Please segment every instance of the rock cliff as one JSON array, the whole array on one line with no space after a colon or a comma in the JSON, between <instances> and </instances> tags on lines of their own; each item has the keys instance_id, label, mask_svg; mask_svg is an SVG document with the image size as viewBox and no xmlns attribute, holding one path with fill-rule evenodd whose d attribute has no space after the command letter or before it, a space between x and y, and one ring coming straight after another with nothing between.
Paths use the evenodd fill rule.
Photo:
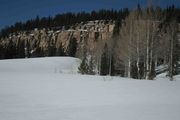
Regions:
<instances>
[{"instance_id":1,"label":"rock cliff","mask_svg":"<svg viewBox=\"0 0 180 120\"><path fill-rule=\"evenodd\" d=\"M79 23L72 26L68 29L65 30L64 27L60 27L45 29L36 29L29 31L21 31L17 33L13 33L11 34L6 38L1 38L0 42L1 52L0 50L1 58L5 57L4 55L9 46L12 44L14 45L17 51L25 52L24 53L27 58L27 53L28 54L29 57L46 56L54 56L58 55L58 50L61 46L63 48L66 53L67 49L67 48L71 39L75 39L77 43L77 48L76 57L77 57L81 58L84 51L86 48L86 52L88 52L93 53L96 49L98 45L98 42L101 41L105 42L106 41L112 37L113 30L115 25L114 21L110 21L99 20L95 21L91 21L84 23ZM39 54L40 50L43 54Z\"/></svg>"}]
</instances>

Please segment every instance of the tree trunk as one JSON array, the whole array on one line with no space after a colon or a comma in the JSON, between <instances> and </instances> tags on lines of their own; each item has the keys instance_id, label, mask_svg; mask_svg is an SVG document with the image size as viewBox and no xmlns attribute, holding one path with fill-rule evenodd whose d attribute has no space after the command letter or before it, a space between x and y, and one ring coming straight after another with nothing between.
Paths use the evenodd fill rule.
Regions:
<instances>
[{"instance_id":1,"label":"tree trunk","mask_svg":"<svg viewBox=\"0 0 180 120\"><path fill-rule=\"evenodd\" d=\"M139 41L137 44L137 62L136 60L137 73L137 75L138 73L137 78L140 79L140 65L139 67L140 63L140 59L139 46Z\"/></svg>"},{"instance_id":2,"label":"tree trunk","mask_svg":"<svg viewBox=\"0 0 180 120\"><path fill-rule=\"evenodd\" d=\"M98 75L102 74L101 73L101 57L99 57L98 62Z\"/></svg>"},{"instance_id":3,"label":"tree trunk","mask_svg":"<svg viewBox=\"0 0 180 120\"><path fill-rule=\"evenodd\" d=\"M110 53L109 58L109 73L110 77L111 75L112 70L111 72L112 69L112 65L111 67L112 61L112 53Z\"/></svg>"},{"instance_id":4,"label":"tree trunk","mask_svg":"<svg viewBox=\"0 0 180 120\"><path fill-rule=\"evenodd\" d=\"M152 79L153 79L152 76L153 78L152 73L153 69L152 71L153 67L153 52L154 38L154 34L153 34L151 42L150 51L150 68L149 72L150 70L150 74L149 78Z\"/></svg>"},{"instance_id":5,"label":"tree trunk","mask_svg":"<svg viewBox=\"0 0 180 120\"><path fill-rule=\"evenodd\" d=\"M158 64L158 59L156 54L155 56L155 68L157 68Z\"/></svg>"},{"instance_id":6,"label":"tree trunk","mask_svg":"<svg viewBox=\"0 0 180 120\"><path fill-rule=\"evenodd\" d=\"M173 81L173 41L171 37L171 39L170 42L171 40L170 45L170 54L169 67L169 76L171 81Z\"/></svg>"},{"instance_id":7,"label":"tree trunk","mask_svg":"<svg viewBox=\"0 0 180 120\"><path fill-rule=\"evenodd\" d=\"M131 75L131 61L132 63L131 59L132 55L131 57L132 53L131 54L132 50L131 52L132 43L133 31L133 23L131 20L130 25L130 36L128 50L128 54L129 52L128 59L128 76L130 79Z\"/></svg>"},{"instance_id":8,"label":"tree trunk","mask_svg":"<svg viewBox=\"0 0 180 120\"><path fill-rule=\"evenodd\" d=\"M139 67L140 63L140 50L139 46L140 42L139 44L140 38L140 34L138 29L137 43L137 50L136 48L137 52L137 60L136 64L137 70L137 78L140 79L141 78L140 73L140 65Z\"/></svg>"},{"instance_id":9,"label":"tree trunk","mask_svg":"<svg viewBox=\"0 0 180 120\"><path fill-rule=\"evenodd\" d=\"M150 71L149 58L150 54L149 56L150 51L149 53L150 49L149 43L150 45L149 41L150 43L150 31L149 24L149 20L146 22L148 22L147 25L147 32L146 45L147 43L146 50L146 80L148 80L150 75Z\"/></svg>"},{"instance_id":10,"label":"tree trunk","mask_svg":"<svg viewBox=\"0 0 180 120\"><path fill-rule=\"evenodd\" d=\"M128 63L128 69L127 70L128 74L128 78L132 77L131 76L131 58L129 56Z\"/></svg>"}]
</instances>

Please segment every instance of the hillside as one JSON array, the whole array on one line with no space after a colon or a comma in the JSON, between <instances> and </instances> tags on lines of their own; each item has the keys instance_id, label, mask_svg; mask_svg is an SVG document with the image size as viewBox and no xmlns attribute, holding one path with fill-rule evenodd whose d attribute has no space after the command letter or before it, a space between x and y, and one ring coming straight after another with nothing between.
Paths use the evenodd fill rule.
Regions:
<instances>
[{"instance_id":1,"label":"hillside","mask_svg":"<svg viewBox=\"0 0 180 120\"><path fill-rule=\"evenodd\" d=\"M179 98L180 90L180 76L175 76L175 81L171 82L166 78L161 77L154 81L142 80L136 80L118 77L111 77L91 76L75 74L72 74L72 71L77 69L72 69L72 67L78 65L79 60L74 58L52 57L53 58L20 59L0 61L0 118L3 120L65 120L116 120L122 119L123 120L179 120L180 116L179 114L180 110L180 96ZM58 70L64 71L64 70L71 74L66 74L63 72L59 73ZM57 68L57 72L53 72L55 68Z\"/></svg>"}]
</instances>

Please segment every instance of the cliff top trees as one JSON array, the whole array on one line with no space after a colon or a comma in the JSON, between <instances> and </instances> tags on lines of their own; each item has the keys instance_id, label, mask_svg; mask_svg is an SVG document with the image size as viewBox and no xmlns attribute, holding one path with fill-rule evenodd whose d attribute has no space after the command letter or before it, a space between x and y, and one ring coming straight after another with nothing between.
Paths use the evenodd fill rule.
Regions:
<instances>
[{"instance_id":1,"label":"cliff top trees","mask_svg":"<svg viewBox=\"0 0 180 120\"><path fill-rule=\"evenodd\" d=\"M61 28L64 26L67 28L70 26L75 24L78 23L90 21L99 20L120 20L125 19L125 18L129 13L129 11L126 7L125 9L117 10L107 10L103 9L98 11L93 11L89 13L87 12L72 13L70 12L62 14L58 14L53 17L44 17L40 18L38 15L35 19L27 20L26 22L22 23L23 22L18 22L11 26L5 28L1 30L0 34L0 38L2 37L6 37L11 33L15 33L19 31L27 30L27 31L35 29L33 28L37 28L41 29L44 28L48 28L52 29Z\"/></svg>"}]
</instances>

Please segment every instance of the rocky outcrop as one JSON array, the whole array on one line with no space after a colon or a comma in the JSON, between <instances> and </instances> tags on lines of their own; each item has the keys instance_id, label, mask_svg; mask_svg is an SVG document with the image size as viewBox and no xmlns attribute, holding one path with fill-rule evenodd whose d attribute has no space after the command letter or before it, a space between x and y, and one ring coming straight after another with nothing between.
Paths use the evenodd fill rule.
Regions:
<instances>
[{"instance_id":1,"label":"rocky outcrop","mask_svg":"<svg viewBox=\"0 0 180 120\"><path fill-rule=\"evenodd\" d=\"M41 51L43 53L42 57L43 56L49 56L49 51L54 50L53 55L55 56L57 52L58 48L63 47L66 52L67 48L71 39L76 39L77 43L77 49L76 56L81 58L85 48L87 53L88 52L93 52L98 45L97 43L100 41L106 41L111 38L113 32L114 26L114 21L106 21L100 20L102 21L97 20L99 21L90 21L86 23L80 23L72 26L68 29L66 30L62 28L64 27L58 27L62 29L55 28L47 29L36 29L29 31L22 31L17 33L13 33L8 36L10 37L5 38L1 38L0 42L1 52L0 50L1 58L5 49L7 49L9 45L13 43L13 45L17 47L20 45L24 48L24 53L27 54L32 57L41 56L39 52Z\"/></svg>"}]
</instances>

